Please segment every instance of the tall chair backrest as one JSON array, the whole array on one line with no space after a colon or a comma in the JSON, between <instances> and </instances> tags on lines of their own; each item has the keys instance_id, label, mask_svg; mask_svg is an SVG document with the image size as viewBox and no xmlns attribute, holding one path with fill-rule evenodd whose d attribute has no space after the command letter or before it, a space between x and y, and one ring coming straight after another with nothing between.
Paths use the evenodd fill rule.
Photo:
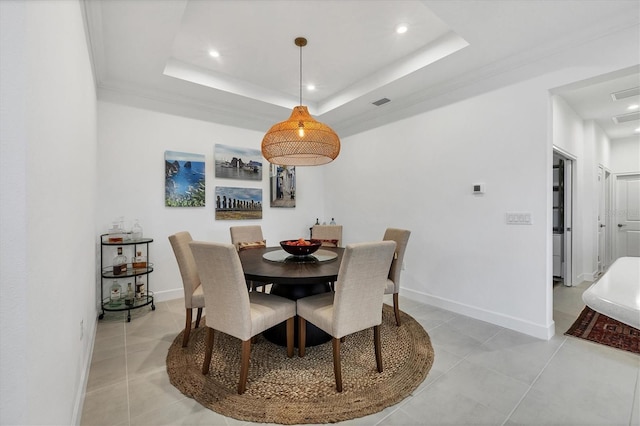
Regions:
<instances>
[{"instance_id":1,"label":"tall chair backrest","mask_svg":"<svg viewBox=\"0 0 640 426\"><path fill-rule=\"evenodd\" d=\"M383 241L396 241L396 252L389 271L388 277L394 284L395 292L399 292L400 278L403 260L411 231L402 229L392 228L387 228L383 237Z\"/></svg>"},{"instance_id":2,"label":"tall chair backrest","mask_svg":"<svg viewBox=\"0 0 640 426\"><path fill-rule=\"evenodd\" d=\"M257 225L250 225L248 226L238 226L230 227L230 232L232 244L235 244L236 250L240 250L240 243L250 243L263 242L264 240L262 231L261 226Z\"/></svg>"},{"instance_id":3,"label":"tall chair backrest","mask_svg":"<svg viewBox=\"0 0 640 426\"><path fill-rule=\"evenodd\" d=\"M333 246L342 247L342 225L313 225L311 232L311 238L320 240L323 242L322 245L329 246ZM335 241L335 244L332 243Z\"/></svg>"},{"instance_id":4,"label":"tall chair backrest","mask_svg":"<svg viewBox=\"0 0 640 426\"><path fill-rule=\"evenodd\" d=\"M185 302L186 309L197 307L193 305L192 297L194 292L200 284L200 280L194 258L189 245L192 240L191 233L184 231L169 236L169 240L173 249L180 271L183 283Z\"/></svg>"},{"instance_id":5,"label":"tall chair backrest","mask_svg":"<svg viewBox=\"0 0 640 426\"><path fill-rule=\"evenodd\" d=\"M365 243L351 244L346 247L335 287L333 318L334 337L340 337L381 324L382 320L382 308L387 276L396 246L394 241L378 241Z\"/></svg>"},{"instance_id":6,"label":"tall chair backrest","mask_svg":"<svg viewBox=\"0 0 640 426\"><path fill-rule=\"evenodd\" d=\"M244 341L251 338L251 324L250 301L246 286L243 269L236 248L231 244L192 241L190 245L196 263L203 288L206 308L217 314L206 317L207 326L238 338Z\"/></svg>"}]
</instances>

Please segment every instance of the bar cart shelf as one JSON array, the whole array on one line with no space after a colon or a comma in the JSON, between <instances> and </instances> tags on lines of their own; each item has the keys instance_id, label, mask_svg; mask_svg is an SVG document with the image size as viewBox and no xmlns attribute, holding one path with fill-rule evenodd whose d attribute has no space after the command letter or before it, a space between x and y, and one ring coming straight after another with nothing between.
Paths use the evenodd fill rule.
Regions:
<instances>
[{"instance_id":1,"label":"bar cart shelf","mask_svg":"<svg viewBox=\"0 0 640 426\"><path fill-rule=\"evenodd\" d=\"M153 292L150 291L149 276L153 270L153 264L149 262L149 246L154 240L150 238L144 238L119 241L109 241L111 234L101 234L101 283L100 288L102 313L99 315L99 319L103 319L105 312L127 311L127 321L131 322L131 310L138 309L151 304L151 310L155 310L154 297ZM145 282L145 291L135 296L130 304L126 304L123 296L121 302L117 304L112 303L110 296L109 285L113 280L117 280L125 282L129 279L131 283L135 284L137 277L144 277ZM138 251L145 253L147 260L146 267L139 268L139 267L134 268L132 262L127 263L127 270L115 275L108 254L113 252L116 247L122 247L127 254L127 259L132 260ZM107 297L105 297L105 285L107 285ZM122 288L126 293L126 287Z\"/></svg>"}]
</instances>

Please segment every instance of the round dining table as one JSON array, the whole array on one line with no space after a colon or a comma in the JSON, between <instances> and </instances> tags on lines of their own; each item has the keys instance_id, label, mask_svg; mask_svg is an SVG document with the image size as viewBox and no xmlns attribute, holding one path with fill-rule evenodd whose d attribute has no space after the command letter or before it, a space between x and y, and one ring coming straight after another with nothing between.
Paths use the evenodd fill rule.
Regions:
<instances>
[{"instance_id":1,"label":"round dining table","mask_svg":"<svg viewBox=\"0 0 640 426\"><path fill-rule=\"evenodd\" d=\"M321 247L314 255L299 257L291 256L279 247L270 247L266 248L254 248L238 252L246 280L272 284L270 293L293 300L313 295L331 291L330 283L336 282L344 249L339 247ZM305 346L314 346L330 340L331 336L307 321L306 339ZM286 346L286 324L282 323L264 332L264 336L271 342ZM298 346L297 340L298 332L298 321L295 320L295 345Z\"/></svg>"}]
</instances>

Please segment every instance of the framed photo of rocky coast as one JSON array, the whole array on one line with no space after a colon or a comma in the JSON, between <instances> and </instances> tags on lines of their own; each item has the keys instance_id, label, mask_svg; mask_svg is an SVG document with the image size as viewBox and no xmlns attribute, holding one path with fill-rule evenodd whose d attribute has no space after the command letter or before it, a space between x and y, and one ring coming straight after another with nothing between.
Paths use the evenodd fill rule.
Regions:
<instances>
[{"instance_id":1,"label":"framed photo of rocky coast","mask_svg":"<svg viewBox=\"0 0 640 426\"><path fill-rule=\"evenodd\" d=\"M296 197L296 175L295 166L285 166L270 164L270 207L294 208L296 205L295 201Z\"/></svg>"},{"instance_id":2,"label":"framed photo of rocky coast","mask_svg":"<svg viewBox=\"0 0 640 426\"><path fill-rule=\"evenodd\" d=\"M187 153L171 151L165 151L165 206L170 207L205 207L205 156L200 154Z\"/></svg>"},{"instance_id":3,"label":"framed photo of rocky coast","mask_svg":"<svg viewBox=\"0 0 640 426\"><path fill-rule=\"evenodd\" d=\"M214 195L215 205L215 220L241 220L262 219L262 189L256 188L245 188L216 186Z\"/></svg>"},{"instance_id":4,"label":"framed photo of rocky coast","mask_svg":"<svg viewBox=\"0 0 640 426\"><path fill-rule=\"evenodd\" d=\"M215 171L215 178L221 178L260 181L262 180L262 164L263 158L260 150L231 146L220 144L216 144L214 149Z\"/></svg>"}]
</instances>

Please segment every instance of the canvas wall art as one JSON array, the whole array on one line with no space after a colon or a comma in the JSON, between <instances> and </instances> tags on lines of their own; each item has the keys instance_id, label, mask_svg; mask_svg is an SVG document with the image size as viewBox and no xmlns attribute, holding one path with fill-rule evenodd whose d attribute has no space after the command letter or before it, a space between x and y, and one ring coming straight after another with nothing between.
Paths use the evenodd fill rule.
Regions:
<instances>
[{"instance_id":1,"label":"canvas wall art","mask_svg":"<svg viewBox=\"0 0 640 426\"><path fill-rule=\"evenodd\" d=\"M215 177L221 178L262 181L262 166L263 158L260 150L231 146L220 144L216 144L214 149L215 169Z\"/></svg>"},{"instance_id":2,"label":"canvas wall art","mask_svg":"<svg viewBox=\"0 0 640 426\"><path fill-rule=\"evenodd\" d=\"M262 189L254 188L221 187L216 185L214 198L215 200L215 216L216 220L239 220L262 219Z\"/></svg>"},{"instance_id":3,"label":"canvas wall art","mask_svg":"<svg viewBox=\"0 0 640 426\"><path fill-rule=\"evenodd\" d=\"M165 205L169 207L201 207L205 206L205 155L170 151L165 151Z\"/></svg>"},{"instance_id":4,"label":"canvas wall art","mask_svg":"<svg viewBox=\"0 0 640 426\"><path fill-rule=\"evenodd\" d=\"M284 166L271 164L270 169L270 206L275 207L294 208L296 204L295 202L296 196L296 179L295 166Z\"/></svg>"}]
</instances>

